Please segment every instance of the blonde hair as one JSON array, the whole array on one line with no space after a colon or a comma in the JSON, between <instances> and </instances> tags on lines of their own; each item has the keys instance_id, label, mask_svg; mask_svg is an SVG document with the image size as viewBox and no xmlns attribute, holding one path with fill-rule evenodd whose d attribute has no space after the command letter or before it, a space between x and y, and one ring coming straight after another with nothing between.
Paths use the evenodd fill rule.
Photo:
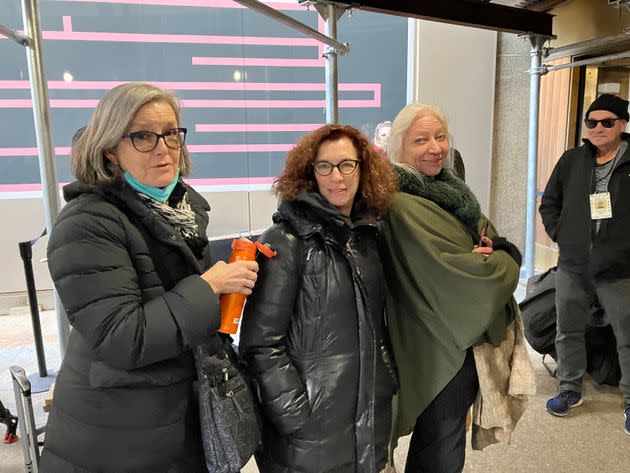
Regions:
<instances>
[{"instance_id":1,"label":"blonde hair","mask_svg":"<svg viewBox=\"0 0 630 473\"><path fill-rule=\"evenodd\" d=\"M431 105L416 103L405 106L397 115L392 124L388 141L388 158L395 163L400 163L403 146L403 139L405 134L415 121L425 116L433 116L441 122L444 128L450 146L452 138L448 130L448 124L445 116L439 108Z\"/></svg>"},{"instance_id":2,"label":"blonde hair","mask_svg":"<svg viewBox=\"0 0 630 473\"><path fill-rule=\"evenodd\" d=\"M171 92L146 83L126 83L113 88L105 94L96 107L89 122L83 131L73 144L70 157L72 172L80 182L89 185L99 187L109 183L122 174L122 170L105 156L105 152L115 147L120 141L123 135L127 132L140 108L149 103L163 102L171 106L176 117L179 127L181 110L177 96ZM180 175L185 176L190 173L190 156L184 145L180 151Z\"/></svg>"}]
</instances>

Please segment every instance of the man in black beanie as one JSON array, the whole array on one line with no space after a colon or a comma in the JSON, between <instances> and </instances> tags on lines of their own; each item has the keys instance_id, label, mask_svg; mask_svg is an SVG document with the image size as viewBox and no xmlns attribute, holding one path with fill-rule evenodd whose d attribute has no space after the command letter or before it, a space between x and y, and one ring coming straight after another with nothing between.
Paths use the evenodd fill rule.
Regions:
<instances>
[{"instance_id":1,"label":"man in black beanie","mask_svg":"<svg viewBox=\"0 0 630 473\"><path fill-rule=\"evenodd\" d=\"M557 354L559 389L557 394L547 402L546 410L557 417L567 415L571 409L582 404L582 377L586 369L585 329L594 300L599 300L614 331L622 374L620 385L624 398L625 432L630 436L630 152L629 148L630 136L625 131L629 118L628 109L629 102L612 94L603 94L592 103L586 113L587 138L582 146L566 151L555 166L541 200L540 212L547 234L560 246L556 285L557 334L555 343Z\"/></svg>"}]
</instances>

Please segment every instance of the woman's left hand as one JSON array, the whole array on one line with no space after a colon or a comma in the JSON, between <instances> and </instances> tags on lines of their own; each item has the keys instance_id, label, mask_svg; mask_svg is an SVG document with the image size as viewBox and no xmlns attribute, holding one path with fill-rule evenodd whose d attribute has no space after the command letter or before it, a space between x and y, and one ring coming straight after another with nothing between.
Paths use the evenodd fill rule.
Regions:
<instances>
[{"instance_id":1,"label":"woman's left hand","mask_svg":"<svg viewBox=\"0 0 630 473\"><path fill-rule=\"evenodd\" d=\"M486 257L491 254L493 253L493 243L491 239L486 236L482 236L482 246L475 245L472 251L473 252L481 254L485 256Z\"/></svg>"}]
</instances>

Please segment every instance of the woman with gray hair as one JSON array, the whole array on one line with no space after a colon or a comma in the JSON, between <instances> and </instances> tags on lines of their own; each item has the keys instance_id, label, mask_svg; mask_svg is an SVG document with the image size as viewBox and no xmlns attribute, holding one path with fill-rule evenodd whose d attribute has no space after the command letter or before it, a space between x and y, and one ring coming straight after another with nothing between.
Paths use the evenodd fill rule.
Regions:
<instances>
[{"instance_id":1,"label":"woman with gray hair","mask_svg":"<svg viewBox=\"0 0 630 473\"><path fill-rule=\"evenodd\" d=\"M497 235L494 229L482 215L478 201L466 184L445 167L450 139L446 120L441 111L429 105L413 104L404 108L393 121L389 142L389 158L395 163L399 178L400 189L383 221L381 236L387 288L386 311L392 346L399 372L400 387L394 415L393 434L394 445L399 437L413 432L406 463L406 473L460 473L464 466L467 413L478 393L480 386L473 346L489 343L496 347L505 340L509 325L515 320L515 307L512 295L518 281L521 256L516 247Z\"/></svg>"},{"instance_id":2,"label":"woman with gray hair","mask_svg":"<svg viewBox=\"0 0 630 473\"><path fill-rule=\"evenodd\" d=\"M220 293L250 294L257 278L256 262L217 263L211 268L207 232L209 206L206 201L180 178L190 172L190 159L185 146L186 128L181 127L179 106L175 95L149 84L129 83L110 90L98 104L87 127L76 138L71 154L71 165L77 181L63 188L67 203L55 223L48 246L48 265L55 285L73 328L55 387L54 403L48 421L40 466L42 473L206 472L194 390L195 370L192 347L210 342L220 324Z\"/></svg>"}]
</instances>

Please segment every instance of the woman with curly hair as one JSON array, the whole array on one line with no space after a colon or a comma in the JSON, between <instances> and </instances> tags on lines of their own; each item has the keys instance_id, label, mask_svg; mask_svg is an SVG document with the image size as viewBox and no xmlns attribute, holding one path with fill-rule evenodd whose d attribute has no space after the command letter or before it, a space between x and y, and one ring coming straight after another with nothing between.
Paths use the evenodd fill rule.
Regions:
<instances>
[{"instance_id":1,"label":"woman with curly hair","mask_svg":"<svg viewBox=\"0 0 630 473\"><path fill-rule=\"evenodd\" d=\"M279 256L261 263L256 288L247 301L240 339L240 348L252 377L263 412L263 447L255 457L262 473L298 472L378 472L385 466L391 418L390 402L397 383L384 324L384 291L382 267L377 251L377 217L387 209L396 189L396 179L390 164L376 153L367 138L352 126L327 125L304 137L288 155L284 169L273 186L280 200L274 223L260 238L277 251Z\"/></svg>"}]
</instances>

